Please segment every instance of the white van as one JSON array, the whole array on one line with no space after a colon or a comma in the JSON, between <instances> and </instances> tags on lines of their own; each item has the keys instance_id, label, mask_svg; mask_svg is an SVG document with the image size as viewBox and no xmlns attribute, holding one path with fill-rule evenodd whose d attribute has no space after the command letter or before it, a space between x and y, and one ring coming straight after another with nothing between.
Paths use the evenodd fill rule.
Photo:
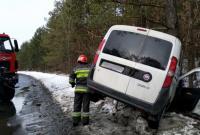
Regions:
<instances>
[{"instance_id":1,"label":"white van","mask_svg":"<svg viewBox=\"0 0 200 135\"><path fill-rule=\"evenodd\" d=\"M115 25L110 28L100 44L94 59L93 66L90 74L88 80L88 87L92 90L111 97L131 105L140 109L144 111L149 114L149 121L152 123L153 127L158 127L159 121L161 117L165 110L172 101L175 94L179 73L179 62L181 50L181 43L178 38L168 34L149 29L131 26L119 25Z\"/></svg>"}]
</instances>

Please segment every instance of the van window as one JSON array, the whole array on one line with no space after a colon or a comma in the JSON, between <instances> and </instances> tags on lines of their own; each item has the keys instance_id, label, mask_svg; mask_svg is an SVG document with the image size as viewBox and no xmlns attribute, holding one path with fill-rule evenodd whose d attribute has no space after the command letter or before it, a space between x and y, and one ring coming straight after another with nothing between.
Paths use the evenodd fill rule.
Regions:
<instances>
[{"instance_id":1,"label":"van window","mask_svg":"<svg viewBox=\"0 0 200 135\"><path fill-rule=\"evenodd\" d=\"M166 69L169 59L171 53L172 45L170 42L157 38L144 35L136 33L124 31L115 30L113 31L112 31L108 39L104 48L103 53L106 53L112 55L129 60L136 62L138 62L149 66L164 70Z\"/></svg>"}]
</instances>

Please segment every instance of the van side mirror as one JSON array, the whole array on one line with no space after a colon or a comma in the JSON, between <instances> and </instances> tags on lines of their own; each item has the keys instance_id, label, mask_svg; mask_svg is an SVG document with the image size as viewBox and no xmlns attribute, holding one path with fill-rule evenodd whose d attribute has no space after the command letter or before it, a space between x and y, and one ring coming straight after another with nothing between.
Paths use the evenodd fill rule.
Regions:
<instances>
[{"instance_id":1,"label":"van side mirror","mask_svg":"<svg viewBox=\"0 0 200 135\"><path fill-rule=\"evenodd\" d=\"M15 52L19 52L19 49L17 40L14 40Z\"/></svg>"}]
</instances>

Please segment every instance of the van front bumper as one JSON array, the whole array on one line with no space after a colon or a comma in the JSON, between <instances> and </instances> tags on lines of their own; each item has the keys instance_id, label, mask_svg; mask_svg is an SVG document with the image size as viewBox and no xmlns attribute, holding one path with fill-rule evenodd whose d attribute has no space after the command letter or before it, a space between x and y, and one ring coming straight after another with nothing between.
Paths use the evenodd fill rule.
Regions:
<instances>
[{"instance_id":1,"label":"van front bumper","mask_svg":"<svg viewBox=\"0 0 200 135\"><path fill-rule=\"evenodd\" d=\"M88 78L87 84L89 89L93 91L95 91L102 94L120 101L125 103L142 110L148 113L149 114L153 115L157 115L162 112L163 109L168 105L170 96L169 93L169 89L161 89L161 90L157 99L155 103L153 104L148 103L138 99L130 96L124 93L119 92L113 89L107 87L94 81L93 78L93 71L92 69Z\"/></svg>"}]
</instances>

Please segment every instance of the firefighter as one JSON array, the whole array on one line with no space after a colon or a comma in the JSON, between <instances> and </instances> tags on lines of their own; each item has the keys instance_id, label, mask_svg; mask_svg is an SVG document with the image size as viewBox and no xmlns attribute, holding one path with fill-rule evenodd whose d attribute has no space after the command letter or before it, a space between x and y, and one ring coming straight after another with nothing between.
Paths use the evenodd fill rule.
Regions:
<instances>
[{"instance_id":1,"label":"firefighter","mask_svg":"<svg viewBox=\"0 0 200 135\"><path fill-rule=\"evenodd\" d=\"M73 126L77 126L82 119L82 125L88 125L89 123L89 110L90 98L87 86L87 78L89 73L90 67L87 62L87 57L84 55L80 55L77 60L77 65L73 70L70 75L69 79L69 83L73 86L71 87L75 87L75 91L74 106L74 110L72 114L73 120ZM82 113L81 111L82 109Z\"/></svg>"}]
</instances>

